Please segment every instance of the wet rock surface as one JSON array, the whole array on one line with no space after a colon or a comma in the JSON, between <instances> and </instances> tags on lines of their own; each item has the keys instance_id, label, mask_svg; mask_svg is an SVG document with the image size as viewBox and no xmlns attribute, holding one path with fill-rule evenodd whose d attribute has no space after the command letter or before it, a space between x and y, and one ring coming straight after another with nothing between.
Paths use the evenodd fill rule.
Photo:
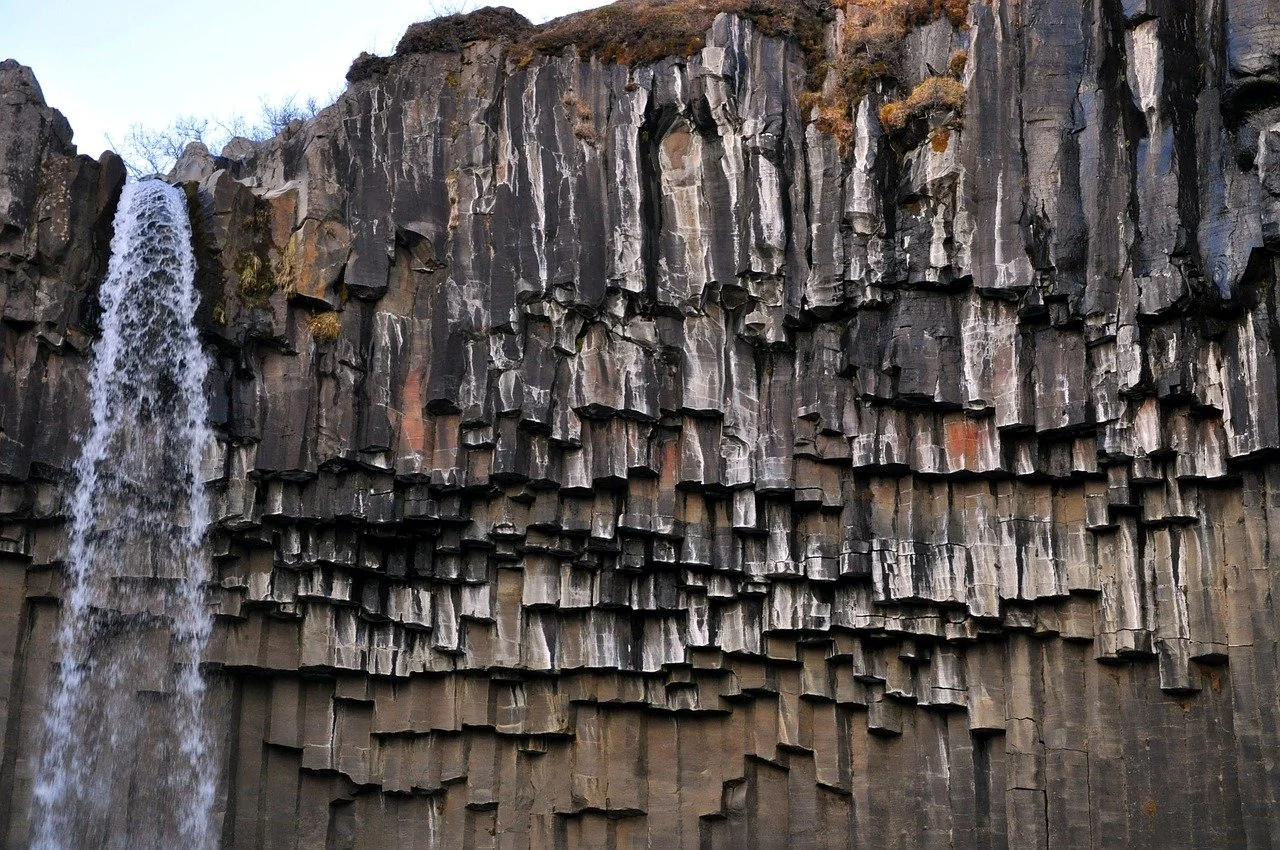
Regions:
<instances>
[{"instance_id":1,"label":"wet rock surface","mask_svg":"<svg viewBox=\"0 0 1280 850\"><path fill-rule=\"evenodd\" d=\"M194 150L181 164L197 234L217 441L206 456L217 505L210 598L219 615L211 668L227 688L222 835L224 847L736 847L1271 846L1280 838L1277 712L1277 490L1280 486L1276 282L1280 263L1280 37L1273 3L1238 0L1059 2L973 3L965 28L939 20L906 39L901 82L876 82L850 110L849 144L822 132L801 109L806 67L798 46L722 14L692 56L629 68L564 55L512 63L496 41L369 62L336 104L270 142L220 157ZM7 841L22 844L66 545L65 495L85 408L85 370L121 165L75 156L64 120L45 106L27 69L0 64L0 335L0 594L0 719L7 737L0 777ZM965 49L963 117L924 114L914 132L886 134L878 109L944 68Z\"/></svg>"}]
</instances>

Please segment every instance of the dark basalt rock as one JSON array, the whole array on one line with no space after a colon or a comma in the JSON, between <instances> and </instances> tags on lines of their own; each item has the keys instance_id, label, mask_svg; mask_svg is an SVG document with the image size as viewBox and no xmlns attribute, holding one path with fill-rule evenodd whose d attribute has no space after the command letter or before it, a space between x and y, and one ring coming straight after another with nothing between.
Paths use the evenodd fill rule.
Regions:
<instances>
[{"instance_id":1,"label":"dark basalt rock","mask_svg":"<svg viewBox=\"0 0 1280 850\"><path fill-rule=\"evenodd\" d=\"M1277 570L1272 569L1280 469L1276 286L1280 265L1280 37L1268 1L975 2L963 27L942 16L906 35L895 80L873 79L848 107L846 140L821 132L805 51L738 15L721 14L691 54L628 67L563 54L516 56L476 23L412 30L394 60L366 60L339 101L290 133L227 158L187 157L218 441L207 457L217 517L210 541L218 622L210 667L235 709L216 714L226 753L219 808L224 847L1001 847L1006 846L1271 847L1280 833ZM6 743L0 776L4 842L22 846L66 547L65 494L84 402L92 298L121 172L116 158L78 158L25 68L0 65L0 339L0 707ZM886 134L878 113L950 67L963 50L964 113L923 110L901 134ZM842 13L827 8L832 54L840 50Z\"/></svg>"}]
</instances>

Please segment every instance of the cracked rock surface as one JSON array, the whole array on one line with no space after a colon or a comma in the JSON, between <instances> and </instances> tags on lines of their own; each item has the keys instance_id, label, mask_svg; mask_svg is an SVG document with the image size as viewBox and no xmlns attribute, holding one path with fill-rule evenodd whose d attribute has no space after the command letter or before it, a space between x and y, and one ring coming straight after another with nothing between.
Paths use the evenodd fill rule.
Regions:
<instances>
[{"instance_id":1,"label":"cracked rock surface","mask_svg":"<svg viewBox=\"0 0 1280 850\"><path fill-rule=\"evenodd\" d=\"M806 68L798 45L722 13L693 54L630 68L564 54L513 62L498 41L377 61L333 106L262 145L186 153L174 173L192 201L216 437L205 458L216 518L210 542L222 768L218 815L225 848L1274 847L1280 840L1280 570L1271 559L1280 545L1280 12L1272 0L999 0L972 3L965 27L941 19L907 36L901 81L877 81L849 109L849 144L822 132L801 107ZM65 119L45 104L30 70L0 63L0 824L6 846L23 846L62 586L75 436L88 420L86 376L122 163L76 156ZM886 133L877 110L947 64L965 49L963 119L926 114L924 132Z\"/></svg>"}]
</instances>

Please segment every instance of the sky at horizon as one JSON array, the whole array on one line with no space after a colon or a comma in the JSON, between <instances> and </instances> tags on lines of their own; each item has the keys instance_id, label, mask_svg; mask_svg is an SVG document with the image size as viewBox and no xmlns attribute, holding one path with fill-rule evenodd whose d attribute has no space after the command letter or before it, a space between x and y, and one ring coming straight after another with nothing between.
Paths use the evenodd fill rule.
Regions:
<instances>
[{"instance_id":1,"label":"sky at horizon","mask_svg":"<svg viewBox=\"0 0 1280 850\"><path fill-rule=\"evenodd\" d=\"M86 0L0 0L0 59L13 58L33 69L48 103L68 117L80 153L95 156L123 140L132 125L163 129L180 116L193 115L218 119L257 115L263 102L278 103L290 97L328 102L345 88L344 74L360 51L389 55L408 25L465 4L456 0L437 2L398 0L364 0L356 4L329 0L222 0L216 5L175 3L170 0L125 0L111 4ZM466 4L467 8L507 4L537 23L572 12L605 4L600 0L492 0Z\"/></svg>"}]
</instances>

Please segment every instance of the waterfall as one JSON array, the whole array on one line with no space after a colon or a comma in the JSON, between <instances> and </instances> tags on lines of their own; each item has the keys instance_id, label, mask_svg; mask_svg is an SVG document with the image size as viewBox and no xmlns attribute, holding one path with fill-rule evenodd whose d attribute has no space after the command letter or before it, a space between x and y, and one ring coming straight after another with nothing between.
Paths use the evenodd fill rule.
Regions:
<instances>
[{"instance_id":1,"label":"waterfall","mask_svg":"<svg viewBox=\"0 0 1280 850\"><path fill-rule=\"evenodd\" d=\"M37 848L205 848L214 843L210 821L215 785L214 759L203 715L205 684L198 665L212 626L203 591L209 564L202 545L208 517L200 460L209 441L204 383L209 368L192 321L198 304L189 220L182 192L153 179L126 186L117 212L108 277L101 290L102 335L96 344L89 377L92 417L76 469L78 478L70 502L72 526L58 639L60 659L46 716L46 748L34 779L33 846Z\"/></svg>"}]
</instances>

